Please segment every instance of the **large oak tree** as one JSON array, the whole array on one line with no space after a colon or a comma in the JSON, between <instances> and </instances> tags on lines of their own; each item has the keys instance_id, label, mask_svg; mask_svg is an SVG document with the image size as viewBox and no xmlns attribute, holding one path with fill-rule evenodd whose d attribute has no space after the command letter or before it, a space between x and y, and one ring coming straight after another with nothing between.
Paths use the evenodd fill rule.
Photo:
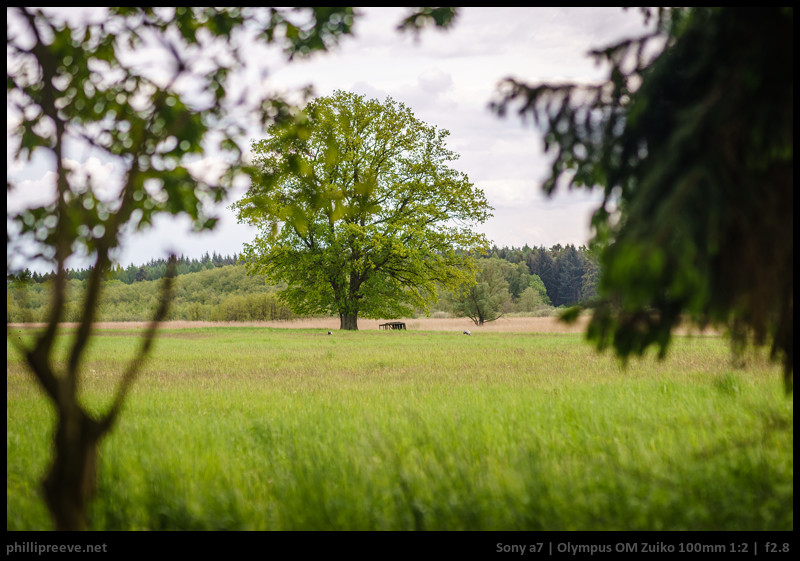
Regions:
<instances>
[{"instance_id":1,"label":"large oak tree","mask_svg":"<svg viewBox=\"0 0 800 561\"><path fill-rule=\"evenodd\" d=\"M472 229L487 219L491 210L482 191L469 182L467 176L450 165L458 156L444 145L449 132L420 122L408 107L390 98L382 103L355 94L341 91L316 99L305 108L304 116L288 126L279 123L269 128L267 138L252 144L259 173L244 198L233 205L241 221L259 227L261 233L244 251L250 270L287 284L281 296L298 314L338 314L341 329L356 330L358 317L386 318L403 317L418 309L428 309L440 286L453 288L472 277L472 260L467 253L486 248L487 240Z\"/></svg>"}]
</instances>

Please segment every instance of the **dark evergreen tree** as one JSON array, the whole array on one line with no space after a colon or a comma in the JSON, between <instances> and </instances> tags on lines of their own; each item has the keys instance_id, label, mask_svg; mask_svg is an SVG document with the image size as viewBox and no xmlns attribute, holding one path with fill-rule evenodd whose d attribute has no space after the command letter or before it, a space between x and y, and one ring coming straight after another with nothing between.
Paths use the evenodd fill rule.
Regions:
<instances>
[{"instance_id":1,"label":"dark evergreen tree","mask_svg":"<svg viewBox=\"0 0 800 561\"><path fill-rule=\"evenodd\" d=\"M522 102L520 113L531 114L545 129L545 149L554 154L552 170L543 187L550 194L561 184L602 190L604 197L593 217L596 243L602 245L600 297L588 333L601 349L611 345L623 357L640 354L653 344L665 355L673 328L686 317L697 324L729 326L737 343L771 344L773 357L782 362L787 391L791 391L793 379L793 15L792 7L699 7L687 9L658 8L656 31L639 38L629 38L593 53L611 66L608 79L598 84L527 85L510 79L497 106L503 112L514 99Z\"/></svg>"}]
</instances>

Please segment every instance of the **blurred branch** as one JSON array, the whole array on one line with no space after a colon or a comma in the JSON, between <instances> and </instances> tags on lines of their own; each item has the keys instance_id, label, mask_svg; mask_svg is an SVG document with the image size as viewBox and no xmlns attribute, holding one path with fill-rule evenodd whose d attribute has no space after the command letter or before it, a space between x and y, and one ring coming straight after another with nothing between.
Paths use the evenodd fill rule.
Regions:
<instances>
[{"instance_id":1,"label":"blurred branch","mask_svg":"<svg viewBox=\"0 0 800 561\"><path fill-rule=\"evenodd\" d=\"M100 424L104 432L112 427L120 411L125 398L132 384L139 372L152 346L159 325L168 315L177 268L177 259L175 255L170 255L167 272L164 278L158 307L151 322L142 337L140 347L136 355L132 360L120 381L115 398L110 409L101 420Z\"/></svg>"}]
</instances>

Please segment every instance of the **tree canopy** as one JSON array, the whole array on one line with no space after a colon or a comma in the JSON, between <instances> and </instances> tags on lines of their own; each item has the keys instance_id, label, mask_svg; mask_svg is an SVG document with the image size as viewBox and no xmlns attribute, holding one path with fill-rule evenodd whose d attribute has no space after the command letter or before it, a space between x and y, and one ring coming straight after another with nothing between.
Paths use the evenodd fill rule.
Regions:
<instances>
[{"instance_id":1,"label":"tree canopy","mask_svg":"<svg viewBox=\"0 0 800 561\"><path fill-rule=\"evenodd\" d=\"M268 129L268 138L252 143L258 173L245 197L233 205L241 221L261 228L259 237L245 247L244 255L251 270L288 285L281 295L298 314L331 313L340 316L342 329L357 329L357 317L398 318L429 306L436 297L437 286L455 287L472 276L472 260L467 253L487 249L487 240L471 228L489 218L491 210L482 191L471 184L465 174L450 167L458 156L444 145L448 132L417 120L409 108L389 98L382 103L354 94L340 91L307 104L300 126L276 124Z\"/></svg>"},{"instance_id":2,"label":"tree canopy","mask_svg":"<svg viewBox=\"0 0 800 561\"><path fill-rule=\"evenodd\" d=\"M453 310L459 317L464 316L469 318L478 326L482 326L488 322L494 321L503 316L505 307L511 299L509 285L504 276L503 266L508 263L496 258L479 260L477 273L473 282L463 285L460 291L455 294Z\"/></svg>"},{"instance_id":3,"label":"tree canopy","mask_svg":"<svg viewBox=\"0 0 800 561\"><path fill-rule=\"evenodd\" d=\"M627 39L592 54L611 66L608 80L597 85L565 84L528 85L512 79L506 82L496 108L502 113L518 101L522 115L532 115L545 129L545 148L554 154L551 173L543 188L550 193L562 186L603 189L604 199L593 215L594 243L601 247L599 297L587 334L601 348L613 346L622 357L642 353L652 345L666 353L672 328L685 318L701 325L712 324L729 326L736 341L772 344L773 357L783 362L787 391L793 386L793 9L769 7L756 9L706 8L645 10L646 17L656 17L656 30L644 37Z\"/></svg>"}]
</instances>

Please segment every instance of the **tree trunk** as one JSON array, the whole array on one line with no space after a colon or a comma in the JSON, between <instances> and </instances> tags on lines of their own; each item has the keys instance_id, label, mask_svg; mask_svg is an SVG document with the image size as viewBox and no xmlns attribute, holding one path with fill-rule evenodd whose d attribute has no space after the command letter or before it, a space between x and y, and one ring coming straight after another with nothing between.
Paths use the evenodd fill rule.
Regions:
<instances>
[{"instance_id":1,"label":"tree trunk","mask_svg":"<svg viewBox=\"0 0 800 561\"><path fill-rule=\"evenodd\" d=\"M98 422L92 419L80 408L76 407L68 411L60 411L54 442L55 455L51 466L43 482L44 496L57 530L86 530L88 522L88 505L96 489L98 446L103 433Z\"/></svg>"},{"instance_id":2,"label":"tree trunk","mask_svg":"<svg viewBox=\"0 0 800 561\"><path fill-rule=\"evenodd\" d=\"M342 313L340 316L340 330L358 330L357 321L357 313L347 314Z\"/></svg>"}]
</instances>

